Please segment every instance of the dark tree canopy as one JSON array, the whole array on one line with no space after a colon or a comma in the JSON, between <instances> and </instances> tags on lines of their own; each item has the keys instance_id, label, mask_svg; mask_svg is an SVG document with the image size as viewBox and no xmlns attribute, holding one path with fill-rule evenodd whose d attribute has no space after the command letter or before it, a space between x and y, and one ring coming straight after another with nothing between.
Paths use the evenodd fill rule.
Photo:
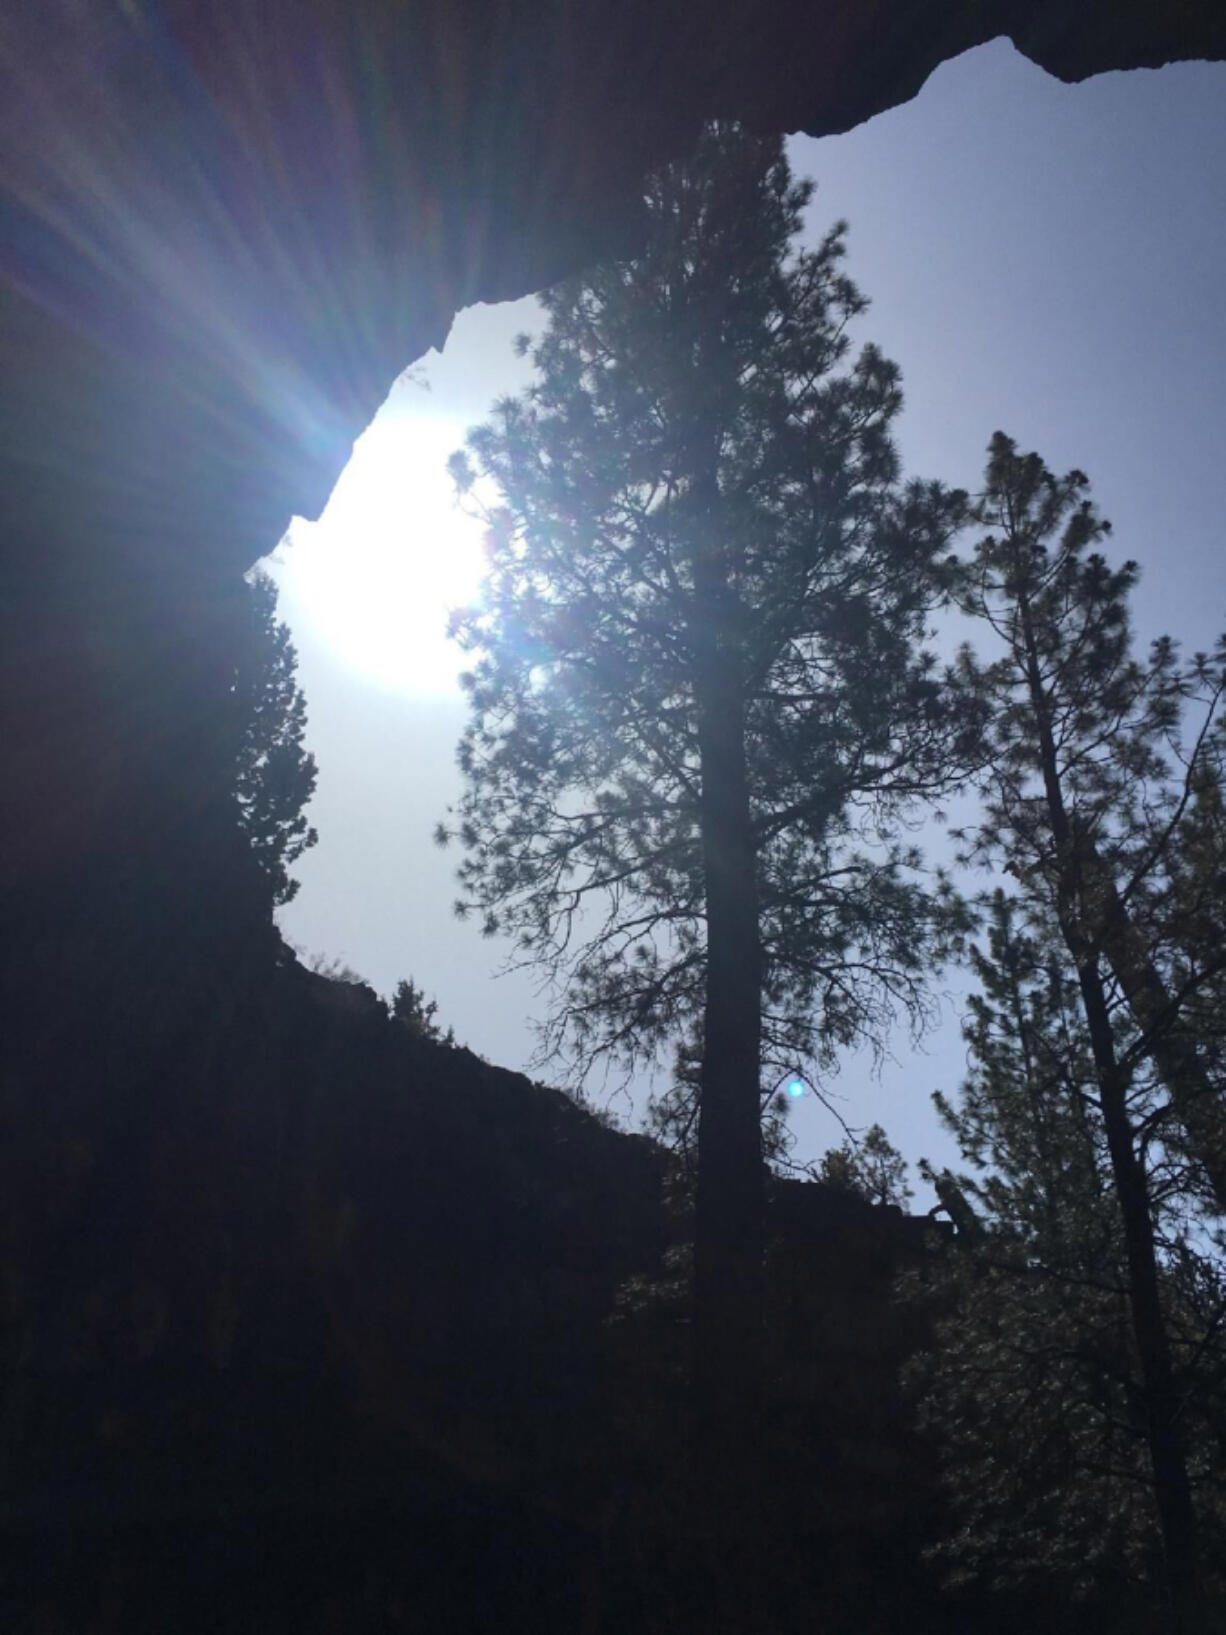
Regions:
<instances>
[{"instance_id":1,"label":"dark tree canopy","mask_svg":"<svg viewBox=\"0 0 1226 1635\"><path fill-rule=\"evenodd\" d=\"M235 789L243 829L271 889L274 907L291 902L299 886L289 875L289 868L318 839L304 812L316 785L316 760L303 746L306 723L306 700L296 681L297 656L286 625L276 619L277 589L270 575L260 571L248 581L249 617L232 691L241 731L241 743L236 766Z\"/></svg>"},{"instance_id":2,"label":"dark tree canopy","mask_svg":"<svg viewBox=\"0 0 1226 1635\"><path fill-rule=\"evenodd\" d=\"M1046 1594L1073 1605L1126 1591L1135 1596L1162 1582L1162 1543L1150 1450L1149 1390L1130 1315L1134 1280L1101 1099L1100 1079L1076 972L1053 918L1030 900L997 889L987 902L986 938L972 960L978 983L965 1024L969 1074L956 1097L935 1099L969 1169L959 1184L975 1207L980 1233L948 1255L937 1277L941 1314L931 1350L911 1371L919 1412L936 1447L953 1520L935 1553L948 1580L990 1585L1010 1594ZM1134 1074L1126 1112L1144 1153L1159 1291L1205 1560L1221 1559L1226 1502L1220 1459L1226 1364L1221 1325L1226 1288L1219 1247L1193 1207L1185 1163L1151 1137L1161 1126L1164 1089L1152 1070Z\"/></svg>"},{"instance_id":3,"label":"dark tree canopy","mask_svg":"<svg viewBox=\"0 0 1226 1635\"><path fill-rule=\"evenodd\" d=\"M830 1149L824 1154L817 1171L818 1178L827 1185L876 1205L905 1208L913 1196L907 1177L907 1162L889 1140L883 1126L874 1123L858 1137L848 1136L839 1147Z\"/></svg>"},{"instance_id":4,"label":"dark tree canopy","mask_svg":"<svg viewBox=\"0 0 1226 1635\"><path fill-rule=\"evenodd\" d=\"M445 1031L437 1020L438 1005L435 999L427 997L425 990L417 985L411 977L398 982L391 1001L392 1018L417 1037L443 1043L455 1044L454 1031L450 1026Z\"/></svg>"}]
</instances>

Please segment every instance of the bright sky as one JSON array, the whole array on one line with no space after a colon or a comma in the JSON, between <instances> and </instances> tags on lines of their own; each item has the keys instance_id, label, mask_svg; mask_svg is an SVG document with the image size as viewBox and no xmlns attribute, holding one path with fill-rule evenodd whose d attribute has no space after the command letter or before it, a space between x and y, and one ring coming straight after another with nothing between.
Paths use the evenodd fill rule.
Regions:
<instances>
[{"instance_id":1,"label":"bright sky","mask_svg":"<svg viewBox=\"0 0 1226 1635\"><path fill-rule=\"evenodd\" d=\"M1191 646L1209 644L1226 618L1226 65L1182 65L1062 86L999 43L940 68L916 101L842 138L792 142L793 169L819 182L811 217L814 234L840 216L851 221L849 269L874 304L860 331L901 363L908 397L901 438L907 471L974 487L990 433L999 426L1061 470L1076 464L1090 474L1100 506L1115 524L1114 550L1143 564L1138 620L1144 639L1167 629ZM294 630L321 779L311 814L321 842L297 867L303 889L281 919L287 936L308 950L343 959L385 994L408 974L439 1000L439 1017L476 1051L506 1067L524 1068L535 1046L530 1024L546 1002L526 975L495 976L504 952L452 917L452 858L431 846L431 829L459 788L453 753L465 715L442 630L447 603L466 596L479 569L479 539L453 508L443 461L495 397L522 387L530 371L511 354L512 336L537 322L532 301L462 314L444 352L398 386L356 452L320 523L294 525L291 546L278 553L282 613ZM956 1089L965 1061L951 998L945 1024L918 1054L901 1032L880 1076L864 1058L850 1061L833 1087L850 1124L881 1122L909 1158L954 1159L928 1105L932 1088ZM806 1097L791 1112L802 1156L815 1156L841 1138L832 1115Z\"/></svg>"}]
</instances>

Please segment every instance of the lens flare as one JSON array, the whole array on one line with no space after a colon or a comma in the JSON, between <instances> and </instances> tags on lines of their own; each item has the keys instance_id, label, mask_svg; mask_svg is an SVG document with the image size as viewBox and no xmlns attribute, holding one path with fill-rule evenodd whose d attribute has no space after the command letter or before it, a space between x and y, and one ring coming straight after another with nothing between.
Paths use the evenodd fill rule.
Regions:
<instances>
[{"instance_id":1,"label":"lens flare","mask_svg":"<svg viewBox=\"0 0 1226 1635\"><path fill-rule=\"evenodd\" d=\"M278 575L284 593L283 612L294 608L291 624L301 615L344 662L385 687L418 695L451 692L468 660L446 635L448 612L475 599L486 568L482 525L459 509L446 467L447 456L462 444L465 427L444 418L384 413L355 445L354 453L318 524L295 523Z\"/></svg>"}]
</instances>

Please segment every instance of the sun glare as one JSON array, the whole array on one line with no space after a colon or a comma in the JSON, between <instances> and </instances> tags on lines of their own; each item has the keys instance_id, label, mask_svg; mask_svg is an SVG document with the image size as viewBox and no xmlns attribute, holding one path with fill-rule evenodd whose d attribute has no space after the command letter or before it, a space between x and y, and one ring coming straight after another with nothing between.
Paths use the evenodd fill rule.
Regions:
<instances>
[{"instance_id":1,"label":"sun glare","mask_svg":"<svg viewBox=\"0 0 1226 1635\"><path fill-rule=\"evenodd\" d=\"M294 624L302 617L343 661L384 686L419 695L453 692L465 659L445 633L449 610L470 603L479 591L485 564L481 524L458 508L446 467L447 456L462 445L465 427L454 420L422 414L384 413L361 438L318 523L295 521L278 570L283 610Z\"/></svg>"}]
</instances>

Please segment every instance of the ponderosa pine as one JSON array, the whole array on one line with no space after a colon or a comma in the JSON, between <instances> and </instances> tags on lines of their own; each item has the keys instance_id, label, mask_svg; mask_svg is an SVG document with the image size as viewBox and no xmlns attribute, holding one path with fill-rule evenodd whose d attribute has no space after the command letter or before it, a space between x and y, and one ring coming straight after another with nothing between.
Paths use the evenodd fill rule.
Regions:
<instances>
[{"instance_id":1,"label":"ponderosa pine","mask_svg":"<svg viewBox=\"0 0 1226 1635\"><path fill-rule=\"evenodd\" d=\"M660 171L647 186L644 250L546 292L544 335L525 345L538 376L524 395L501 402L453 464L461 488L488 495L490 573L485 603L457 624L475 662L467 682L472 716L459 753L468 788L442 834L461 841L463 902L491 933L507 933L554 981L553 1039L569 1038L585 1061L604 1051L640 1062L696 1030L700 1042L694 1346L696 1420L714 1479L743 1510L757 1458L762 1381L763 1175L759 1110L770 1078L872 1033L899 1002L917 1014L947 915L938 895L925 889L894 820L908 804L948 786L959 730L923 642L945 552L963 502L934 483L902 484L891 432L902 402L898 369L870 345L853 352L848 328L867 305L844 271L842 224L806 251L794 247L813 189L792 178L779 141L713 125L689 160Z\"/></svg>"}]
</instances>

